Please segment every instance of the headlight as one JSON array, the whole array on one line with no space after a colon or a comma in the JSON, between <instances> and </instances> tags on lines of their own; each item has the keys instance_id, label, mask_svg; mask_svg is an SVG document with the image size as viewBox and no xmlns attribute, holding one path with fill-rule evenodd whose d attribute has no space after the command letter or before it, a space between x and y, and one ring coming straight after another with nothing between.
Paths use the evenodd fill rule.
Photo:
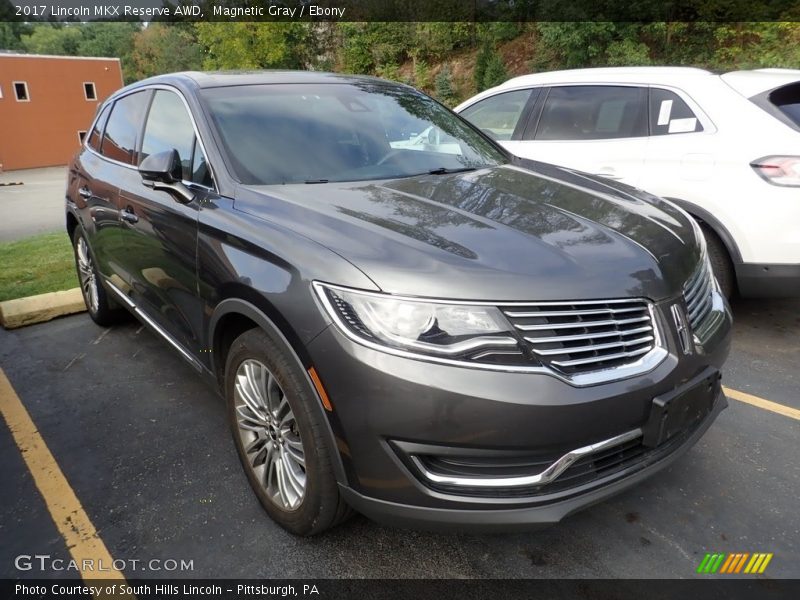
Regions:
<instances>
[{"instance_id":1,"label":"headlight","mask_svg":"<svg viewBox=\"0 0 800 600\"><path fill-rule=\"evenodd\" d=\"M314 287L328 313L337 325L350 337L365 343L427 356L443 357L459 360L479 360L483 355L514 353L521 353L510 326L496 307L450 303L445 301L395 297L387 294L361 291L315 282Z\"/></svg>"}]
</instances>

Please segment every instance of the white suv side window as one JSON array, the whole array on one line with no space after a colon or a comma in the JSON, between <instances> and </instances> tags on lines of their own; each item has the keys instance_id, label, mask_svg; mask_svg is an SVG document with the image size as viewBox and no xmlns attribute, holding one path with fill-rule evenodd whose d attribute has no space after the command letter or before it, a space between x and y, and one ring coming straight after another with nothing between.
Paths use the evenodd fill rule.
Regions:
<instances>
[{"instance_id":1,"label":"white suv side window","mask_svg":"<svg viewBox=\"0 0 800 600\"><path fill-rule=\"evenodd\" d=\"M511 140L520 118L532 93L532 89L524 89L498 94L480 101L463 110L461 115L466 118L496 140L504 141Z\"/></svg>"},{"instance_id":2,"label":"white suv side window","mask_svg":"<svg viewBox=\"0 0 800 600\"><path fill-rule=\"evenodd\" d=\"M643 137L647 135L646 96L646 89L640 87L584 85L553 87L549 92L543 107L534 140L596 140Z\"/></svg>"},{"instance_id":3,"label":"white suv side window","mask_svg":"<svg viewBox=\"0 0 800 600\"><path fill-rule=\"evenodd\" d=\"M701 132L703 128L699 120L683 99L673 92L669 90L658 88L650 88L650 133L654 136L684 133Z\"/></svg>"}]
</instances>

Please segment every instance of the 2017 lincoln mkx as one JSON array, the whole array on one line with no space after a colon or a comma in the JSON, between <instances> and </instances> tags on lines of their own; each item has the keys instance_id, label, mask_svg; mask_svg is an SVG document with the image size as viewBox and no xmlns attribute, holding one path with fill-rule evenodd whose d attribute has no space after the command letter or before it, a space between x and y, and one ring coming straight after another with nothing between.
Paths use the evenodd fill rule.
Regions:
<instances>
[{"instance_id":1,"label":"2017 lincoln mkx","mask_svg":"<svg viewBox=\"0 0 800 600\"><path fill-rule=\"evenodd\" d=\"M222 394L243 470L268 514L289 531L306 536L324 531L357 510L374 519L424 528L515 529L549 523L630 486L671 463L703 434L726 404L719 375L729 349L731 314L710 271L704 240L693 220L676 206L644 192L575 171L513 157L472 125L413 88L372 78L297 72L187 73L159 76L121 89L102 105L70 169L66 195L66 220L87 309L95 322L107 327L127 309L162 338Z\"/></svg>"}]
</instances>

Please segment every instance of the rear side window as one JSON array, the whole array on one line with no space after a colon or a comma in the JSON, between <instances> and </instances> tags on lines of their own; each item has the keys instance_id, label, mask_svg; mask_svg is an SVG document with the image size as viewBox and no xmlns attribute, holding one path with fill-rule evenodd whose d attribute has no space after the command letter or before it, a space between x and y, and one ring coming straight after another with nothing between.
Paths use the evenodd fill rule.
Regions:
<instances>
[{"instance_id":1,"label":"rear side window","mask_svg":"<svg viewBox=\"0 0 800 600\"><path fill-rule=\"evenodd\" d=\"M463 110L460 114L496 140L511 140L523 111L533 91L529 89L513 91L495 95L480 101Z\"/></svg>"},{"instance_id":2,"label":"rear side window","mask_svg":"<svg viewBox=\"0 0 800 600\"><path fill-rule=\"evenodd\" d=\"M124 97L115 102L106 126L101 147L102 156L127 164L135 164L135 150L148 96L148 92L137 92Z\"/></svg>"},{"instance_id":3,"label":"rear side window","mask_svg":"<svg viewBox=\"0 0 800 600\"><path fill-rule=\"evenodd\" d=\"M699 120L683 99L673 92L668 90L657 88L650 88L650 131L653 136L704 131Z\"/></svg>"},{"instance_id":4,"label":"rear side window","mask_svg":"<svg viewBox=\"0 0 800 600\"><path fill-rule=\"evenodd\" d=\"M143 138L141 153L141 160L152 154L174 149L178 151L183 169L183 180L192 180L192 151L194 143L194 129L189 115L183 102L177 94L166 90L156 90L148 115Z\"/></svg>"},{"instance_id":5,"label":"rear side window","mask_svg":"<svg viewBox=\"0 0 800 600\"><path fill-rule=\"evenodd\" d=\"M647 135L647 125L645 105L646 93L645 88L618 86L564 86L551 89L544 104L534 140L589 140L640 137Z\"/></svg>"},{"instance_id":6,"label":"rear side window","mask_svg":"<svg viewBox=\"0 0 800 600\"><path fill-rule=\"evenodd\" d=\"M769 93L769 101L774 106L800 130L800 81L777 89Z\"/></svg>"},{"instance_id":7,"label":"rear side window","mask_svg":"<svg viewBox=\"0 0 800 600\"><path fill-rule=\"evenodd\" d=\"M88 139L88 146L96 151L100 151L101 137L110 112L110 106L106 105L101 112L99 116L96 120Z\"/></svg>"}]
</instances>

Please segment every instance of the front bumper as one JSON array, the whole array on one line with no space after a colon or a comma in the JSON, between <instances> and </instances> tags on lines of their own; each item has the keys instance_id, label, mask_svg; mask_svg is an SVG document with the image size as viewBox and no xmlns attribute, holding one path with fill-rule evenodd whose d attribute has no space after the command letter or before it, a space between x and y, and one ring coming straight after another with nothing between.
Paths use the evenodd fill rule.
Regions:
<instances>
[{"instance_id":1,"label":"front bumper","mask_svg":"<svg viewBox=\"0 0 800 600\"><path fill-rule=\"evenodd\" d=\"M445 455L486 457L523 456L556 457L646 426L654 397L670 394L705 377L715 381L729 351L731 319L727 306L701 347L687 355L681 351L680 341L666 317L674 300L656 305L656 314L668 354L655 369L636 377L579 388L546 373L507 373L437 364L382 353L352 341L331 326L309 344L309 352L335 410L328 414L347 478L339 483L344 496L353 507L376 520L427 528L461 527L497 529L554 522L575 511L625 489L671 463L700 437L727 403L721 392L715 399L709 413L682 436L674 438L668 448L656 448L606 474L573 479L574 485L559 484L558 478L534 492L529 489L478 493L433 485L415 465L412 454L420 449Z\"/></svg>"},{"instance_id":2,"label":"front bumper","mask_svg":"<svg viewBox=\"0 0 800 600\"><path fill-rule=\"evenodd\" d=\"M714 400L714 408L708 416L677 449L655 462L645 465L621 477L617 477L586 492L569 498L542 505L519 508L505 508L469 509L425 507L391 502L366 496L344 485L340 485L340 491L347 502L356 510L376 521L392 525L435 531L445 531L467 529L477 532L495 532L532 530L556 523L569 515L624 491L670 465L689 450L702 436L719 414L728 404L725 395L721 394Z\"/></svg>"}]
</instances>

